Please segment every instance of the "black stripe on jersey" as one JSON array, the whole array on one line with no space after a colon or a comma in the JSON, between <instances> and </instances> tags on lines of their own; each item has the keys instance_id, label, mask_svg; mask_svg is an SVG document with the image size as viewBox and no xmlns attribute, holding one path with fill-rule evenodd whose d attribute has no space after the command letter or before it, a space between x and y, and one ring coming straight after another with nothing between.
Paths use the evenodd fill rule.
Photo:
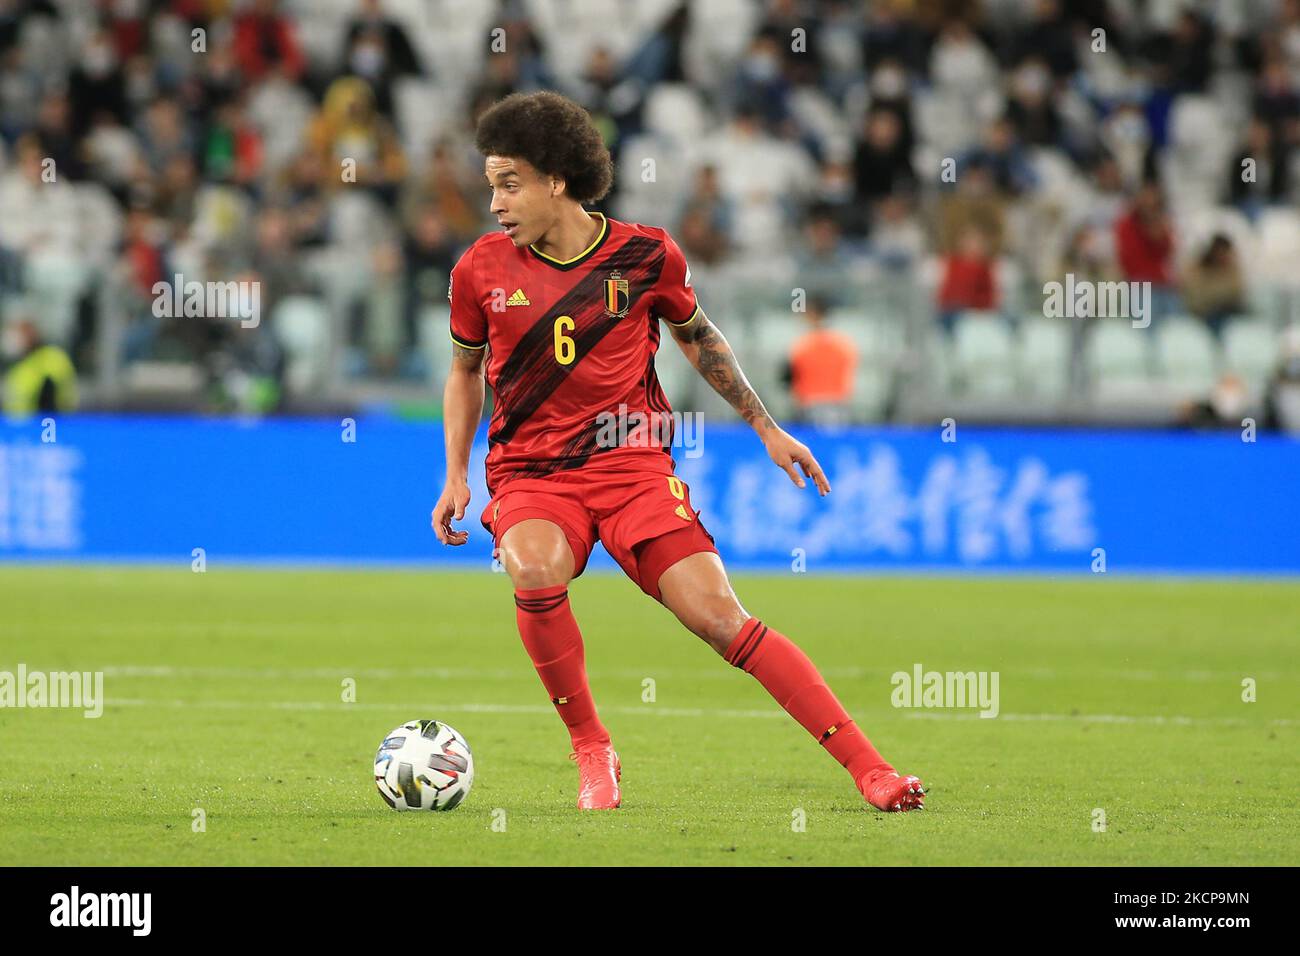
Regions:
<instances>
[{"instance_id":1,"label":"black stripe on jersey","mask_svg":"<svg viewBox=\"0 0 1300 956\"><path fill-rule=\"evenodd\" d=\"M671 454L670 450L675 432L675 422L672 417L672 408L657 377L654 353L649 356L646 372L642 381L646 397L646 406L652 412L668 422L668 426L662 449L665 453ZM660 436L664 435L661 429Z\"/></svg>"},{"instance_id":2,"label":"black stripe on jersey","mask_svg":"<svg viewBox=\"0 0 1300 956\"><path fill-rule=\"evenodd\" d=\"M537 477L578 468L584 465L593 455L616 446L602 447L599 443L597 437L602 428L601 422L593 421L576 434L564 447L559 454L551 458L531 461L514 472L515 477Z\"/></svg>"},{"instance_id":3,"label":"black stripe on jersey","mask_svg":"<svg viewBox=\"0 0 1300 956\"><path fill-rule=\"evenodd\" d=\"M608 256L600 269L591 271L546 311L524 335L511 352L497 377L497 399L504 411L498 428L488 436L490 444L506 443L591 351L622 320L605 312L603 290L606 270L620 269L629 281L629 295L646 294L658 282L666 257L663 244L647 237L632 237ZM571 365L563 365L554 360L554 322L561 315L584 319L574 338L576 358Z\"/></svg>"},{"instance_id":4,"label":"black stripe on jersey","mask_svg":"<svg viewBox=\"0 0 1300 956\"><path fill-rule=\"evenodd\" d=\"M651 346L651 350L642 384L645 390L647 407L653 411L665 413L669 416L669 434L663 449L665 453L671 454L671 445L675 430L675 423L671 418L672 408L657 377L656 358L661 338L660 321L651 310L647 317Z\"/></svg>"}]
</instances>

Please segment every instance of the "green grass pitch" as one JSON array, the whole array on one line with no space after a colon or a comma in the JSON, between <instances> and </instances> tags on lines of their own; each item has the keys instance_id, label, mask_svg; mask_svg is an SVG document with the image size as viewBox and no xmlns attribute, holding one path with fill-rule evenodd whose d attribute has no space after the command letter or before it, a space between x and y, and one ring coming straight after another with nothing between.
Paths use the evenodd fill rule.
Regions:
<instances>
[{"instance_id":1,"label":"green grass pitch","mask_svg":"<svg viewBox=\"0 0 1300 956\"><path fill-rule=\"evenodd\" d=\"M209 570L54 566L0 569L0 670L103 670L107 704L99 720L61 709L0 709L0 865L338 865L619 864L898 865L931 864L1233 865L1294 864L1300 855L1293 803L1300 786L1300 680L1296 627L1300 583L1198 580L736 576L736 589L749 610L802 644L863 729L900 770L919 774L931 789L926 812L884 815L865 807L846 773L746 675L730 667L621 576L588 574L571 586L596 699L624 763L624 807L614 813L582 814L574 806L577 777L563 730L517 638L509 580L491 572L228 569L209 564ZM417 716L442 719L459 729L474 747L477 775L471 796L452 813L394 813L374 792L371 757L387 730ZM892 707L890 676L920 663L926 670L999 672L1000 716ZM1258 701L1242 702L1243 679L1256 681ZM342 702L344 678L356 681L356 701ZM194 810L204 810L206 830L195 833Z\"/></svg>"}]
</instances>

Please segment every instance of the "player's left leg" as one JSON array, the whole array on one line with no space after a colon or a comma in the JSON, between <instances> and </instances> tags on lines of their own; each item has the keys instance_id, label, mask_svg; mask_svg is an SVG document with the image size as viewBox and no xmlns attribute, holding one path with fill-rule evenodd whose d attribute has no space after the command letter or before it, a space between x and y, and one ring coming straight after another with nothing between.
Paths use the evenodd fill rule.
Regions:
<instances>
[{"instance_id":1,"label":"player's left leg","mask_svg":"<svg viewBox=\"0 0 1300 956\"><path fill-rule=\"evenodd\" d=\"M737 599L718 554L711 550L687 554L668 566L657 578L658 597L688 629L707 642L729 663L753 675L778 703L802 726L850 773L863 796L874 806L884 811L923 809L923 786L917 777L898 774L878 752L842 706L806 654L788 638L747 613ZM638 555L646 572L654 575L673 551L672 537L686 538L685 529L646 543Z\"/></svg>"}]
</instances>

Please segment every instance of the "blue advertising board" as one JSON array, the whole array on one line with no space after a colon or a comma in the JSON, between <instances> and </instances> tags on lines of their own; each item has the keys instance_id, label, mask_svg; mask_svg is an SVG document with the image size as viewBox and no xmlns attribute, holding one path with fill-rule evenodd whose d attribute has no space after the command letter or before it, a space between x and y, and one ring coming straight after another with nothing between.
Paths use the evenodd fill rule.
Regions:
<instances>
[{"instance_id":1,"label":"blue advertising board","mask_svg":"<svg viewBox=\"0 0 1300 956\"><path fill-rule=\"evenodd\" d=\"M729 567L778 569L801 561L808 571L891 570L1090 572L1102 548L1108 572L1300 574L1300 442L1265 434L1250 443L1237 434L962 429L954 442L944 442L940 428L798 431L826 468L834 489L826 498L794 487L743 425L718 425L696 433L696 447L675 449L678 469ZM428 525L440 489L444 467L441 425L361 417L350 430L340 421L101 417L88 415L0 424L0 560L187 561L194 548L203 548L209 562L490 564L492 544L476 518L488 499L483 476L484 432L475 446L468 544L458 549L440 546ZM614 566L603 554L592 566Z\"/></svg>"}]
</instances>

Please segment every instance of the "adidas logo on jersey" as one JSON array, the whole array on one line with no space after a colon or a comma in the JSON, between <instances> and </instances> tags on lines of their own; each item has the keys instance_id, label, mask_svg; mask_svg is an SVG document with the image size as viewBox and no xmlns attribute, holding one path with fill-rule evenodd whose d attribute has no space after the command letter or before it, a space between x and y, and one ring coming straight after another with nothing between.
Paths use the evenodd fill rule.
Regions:
<instances>
[{"instance_id":1,"label":"adidas logo on jersey","mask_svg":"<svg viewBox=\"0 0 1300 956\"><path fill-rule=\"evenodd\" d=\"M506 306L527 306L531 304L530 301L521 289L516 289L507 300Z\"/></svg>"}]
</instances>

